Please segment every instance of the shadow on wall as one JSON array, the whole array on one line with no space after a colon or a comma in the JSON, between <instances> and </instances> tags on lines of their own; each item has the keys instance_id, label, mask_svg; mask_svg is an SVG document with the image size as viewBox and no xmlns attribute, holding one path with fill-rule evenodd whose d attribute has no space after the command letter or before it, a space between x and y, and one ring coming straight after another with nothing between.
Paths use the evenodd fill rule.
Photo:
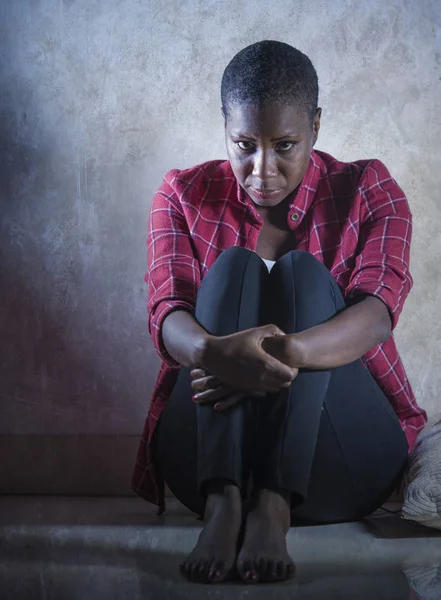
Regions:
<instances>
[{"instance_id":1,"label":"shadow on wall","mask_svg":"<svg viewBox=\"0 0 441 600\"><path fill-rule=\"evenodd\" d=\"M109 359L104 355L109 352L108 331L102 326L99 281L93 286L96 273L89 273L86 288L81 262L78 258L78 225L75 208L76 179L75 168L62 156L56 156L57 143L51 144L39 131L35 115L14 109L12 105L0 107L0 211L0 332L0 443L7 452L0 452L0 492L17 493L130 493L131 470L143 421L134 417L133 403L140 400L139 393L144 381L131 382L131 372L124 381L120 374L122 369L110 368L126 351L122 344ZM143 417L149 400L148 394L141 397ZM82 328L80 323L85 313L88 317Z\"/></svg>"},{"instance_id":2,"label":"shadow on wall","mask_svg":"<svg viewBox=\"0 0 441 600\"><path fill-rule=\"evenodd\" d=\"M60 315L55 315L46 309L35 292L22 284L20 266L15 272L2 261L0 284L3 291L0 300L0 326L2 333L2 343L0 347L1 368L1 383L0 400L2 408L1 434L95 433L100 430L96 423L89 423L90 431L85 430L88 418L96 412L96 402L100 401L100 421L105 423L105 414L117 401L117 390L95 371L92 363L78 353L69 343L68 336Z\"/></svg>"},{"instance_id":3,"label":"shadow on wall","mask_svg":"<svg viewBox=\"0 0 441 600\"><path fill-rule=\"evenodd\" d=\"M0 447L0 493L91 494L132 495L130 479L139 439L139 435L84 434L85 423L92 420L96 402L115 400L115 391L93 369L88 363L77 356L67 344L62 325L56 321L39 305L36 297L30 291L20 287L18 278L1 269L1 287L9 293L1 295L0 306L2 338L1 351L1 383L0 402L1 424ZM60 422L71 431L67 434L59 433ZM105 425L106 411L105 406L101 411L101 422Z\"/></svg>"}]
</instances>

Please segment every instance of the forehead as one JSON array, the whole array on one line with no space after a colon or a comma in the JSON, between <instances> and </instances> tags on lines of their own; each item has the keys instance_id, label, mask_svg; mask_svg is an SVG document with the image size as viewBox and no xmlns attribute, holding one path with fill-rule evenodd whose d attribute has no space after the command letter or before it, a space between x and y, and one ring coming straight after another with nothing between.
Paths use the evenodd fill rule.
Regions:
<instances>
[{"instance_id":1,"label":"forehead","mask_svg":"<svg viewBox=\"0 0 441 600\"><path fill-rule=\"evenodd\" d=\"M247 104L233 104L229 109L229 117L226 124L228 130L232 133L239 133L252 135L257 137L257 135L270 135L274 137L281 136L288 132L294 133L304 131L309 129L309 119L306 109L298 105L290 105L282 103L274 102L265 106L255 106Z\"/></svg>"}]
</instances>

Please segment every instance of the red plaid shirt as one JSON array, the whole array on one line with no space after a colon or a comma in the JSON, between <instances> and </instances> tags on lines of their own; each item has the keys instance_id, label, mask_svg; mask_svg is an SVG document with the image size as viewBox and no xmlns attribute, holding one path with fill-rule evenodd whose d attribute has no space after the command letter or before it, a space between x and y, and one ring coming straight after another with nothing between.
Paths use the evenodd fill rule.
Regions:
<instances>
[{"instance_id":1,"label":"red plaid shirt","mask_svg":"<svg viewBox=\"0 0 441 600\"><path fill-rule=\"evenodd\" d=\"M175 168L166 174L160 188L153 199L148 224L148 269L145 279L148 285L148 327L154 346L162 361L140 444L132 481L133 490L147 500L164 507L164 485L152 460L151 443L164 405L172 391L181 366L167 353L161 337L161 326L166 316L178 307L194 314L196 297L201 281L222 251L232 246L239 246L255 251L263 221L246 192L239 185L227 160L213 160L182 171ZM291 230L295 231L296 248L311 253L327 267L339 285L345 298L365 293L380 298L388 308L395 329L405 300L413 284L409 269L412 216L404 193L380 160L361 160L346 164L323 152L313 150L307 171L289 207L287 221ZM426 413L417 404L394 341L393 333L387 341L376 346L364 355L366 365L396 411L411 451L419 432L427 421Z\"/></svg>"}]
</instances>

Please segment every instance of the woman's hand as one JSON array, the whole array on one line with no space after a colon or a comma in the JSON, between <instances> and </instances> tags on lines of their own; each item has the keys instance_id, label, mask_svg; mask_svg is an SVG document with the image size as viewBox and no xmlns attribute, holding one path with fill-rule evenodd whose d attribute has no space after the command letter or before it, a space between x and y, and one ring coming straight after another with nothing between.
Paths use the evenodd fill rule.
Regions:
<instances>
[{"instance_id":1,"label":"woman's hand","mask_svg":"<svg viewBox=\"0 0 441 600\"><path fill-rule=\"evenodd\" d=\"M265 397L267 393L256 390L248 392L235 389L223 384L214 376L201 369L193 369L190 374L192 378L191 388L194 390L193 401L199 404L214 404L214 408L219 411L224 411L239 403L244 397ZM294 379L297 375L299 370L295 369L296 373Z\"/></svg>"},{"instance_id":2,"label":"woman's hand","mask_svg":"<svg viewBox=\"0 0 441 600\"><path fill-rule=\"evenodd\" d=\"M297 370L280 361L265 350L265 343L271 342L271 351L277 351L277 348L285 347L288 336L274 324L250 329L225 336L210 336L203 358L203 364L199 365L204 371L216 377L218 381L236 391L244 391L248 394L255 391L269 393L277 392L283 387L289 387L294 378L297 374Z\"/></svg>"},{"instance_id":3,"label":"woman's hand","mask_svg":"<svg viewBox=\"0 0 441 600\"><path fill-rule=\"evenodd\" d=\"M264 397L267 393L258 390L247 392L235 389L230 386L222 384L216 377L206 372L202 369L193 369L190 374L192 378L191 386L194 391L193 400L199 404L211 404L215 403L214 408L219 411L226 410L237 403L245 397L253 396L254 397Z\"/></svg>"},{"instance_id":4,"label":"woman's hand","mask_svg":"<svg viewBox=\"0 0 441 600\"><path fill-rule=\"evenodd\" d=\"M216 402L215 409L220 411L225 410L236 404L245 397L264 397L267 392L257 390L243 391L221 382L219 378L202 369L193 369L190 374L192 378L191 386L195 393L193 400L198 403L205 404L211 404ZM285 364L292 362L289 352L291 348L287 345L288 339L282 331L282 335L276 335L272 337L266 337L263 341L262 346L269 354ZM293 368L293 379L298 375L298 369ZM278 388L287 387L287 386L283 385Z\"/></svg>"}]
</instances>

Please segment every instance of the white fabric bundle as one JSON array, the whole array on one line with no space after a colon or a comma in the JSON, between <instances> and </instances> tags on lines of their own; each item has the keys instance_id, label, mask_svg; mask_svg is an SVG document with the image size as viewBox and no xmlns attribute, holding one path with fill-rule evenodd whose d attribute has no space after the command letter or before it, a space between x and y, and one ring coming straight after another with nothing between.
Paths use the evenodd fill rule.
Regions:
<instances>
[{"instance_id":1,"label":"white fabric bundle","mask_svg":"<svg viewBox=\"0 0 441 600\"><path fill-rule=\"evenodd\" d=\"M441 565L421 566L408 566L404 565L403 569L411 588L417 593L420 600L439 600L441 597Z\"/></svg>"},{"instance_id":2,"label":"white fabric bundle","mask_svg":"<svg viewBox=\"0 0 441 600\"><path fill-rule=\"evenodd\" d=\"M405 478L404 501L402 511L402 518L418 522L424 526L441 529L441 413L432 418L423 430L419 434L416 445L410 456L409 467Z\"/></svg>"}]
</instances>

